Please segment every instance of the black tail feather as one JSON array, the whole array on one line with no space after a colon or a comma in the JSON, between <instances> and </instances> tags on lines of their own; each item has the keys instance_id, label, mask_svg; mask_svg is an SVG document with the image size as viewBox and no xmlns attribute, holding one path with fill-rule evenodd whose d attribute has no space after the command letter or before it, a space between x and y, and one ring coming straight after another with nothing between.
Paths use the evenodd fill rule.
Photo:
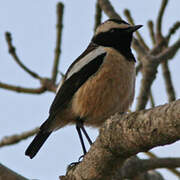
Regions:
<instances>
[{"instance_id":1,"label":"black tail feather","mask_svg":"<svg viewBox=\"0 0 180 180\"><path fill-rule=\"evenodd\" d=\"M26 151L25 150L25 155L29 156L31 159L35 156L42 146L47 139L50 135L52 132L48 132L43 130L40 130L36 136L28 147Z\"/></svg>"}]
</instances>

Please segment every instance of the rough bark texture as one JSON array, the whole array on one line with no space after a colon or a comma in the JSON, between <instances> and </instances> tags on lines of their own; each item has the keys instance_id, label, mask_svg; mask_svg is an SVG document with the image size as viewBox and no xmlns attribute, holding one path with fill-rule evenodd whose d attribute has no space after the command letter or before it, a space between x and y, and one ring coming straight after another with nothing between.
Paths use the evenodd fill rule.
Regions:
<instances>
[{"instance_id":1,"label":"rough bark texture","mask_svg":"<svg viewBox=\"0 0 180 180\"><path fill-rule=\"evenodd\" d=\"M111 179L115 172L117 172L122 166L125 160L131 156L141 152L147 151L154 147L169 144L174 142L180 139L180 99L169 104L150 109L122 115L117 114L108 119L100 131L100 134L92 146L90 150L84 158L82 162L68 171L66 177L60 177L65 180L74 179L79 180L83 179L94 180L106 180Z\"/></svg>"}]
</instances>

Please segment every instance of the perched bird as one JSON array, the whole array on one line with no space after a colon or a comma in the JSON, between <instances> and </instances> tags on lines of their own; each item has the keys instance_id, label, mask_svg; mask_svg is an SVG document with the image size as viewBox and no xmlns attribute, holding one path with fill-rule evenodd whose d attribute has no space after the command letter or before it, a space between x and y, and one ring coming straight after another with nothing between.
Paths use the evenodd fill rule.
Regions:
<instances>
[{"instance_id":1,"label":"perched bird","mask_svg":"<svg viewBox=\"0 0 180 180\"><path fill-rule=\"evenodd\" d=\"M76 128L79 135L84 154L87 152L83 140L82 131L91 145L92 142L85 130L83 125L85 125L99 128L106 119L112 115L118 112L122 113L127 111L132 102L134 97L135 79L135 58L132 53L130 48L133 35L133 32L142 27L142 25L133 26L122 20L114 19L110 19L99 25L88 47L70 66L66 73L63 81L58 88L56 95L50 109L48 119L42 124L38 133L27 149L25 154L31 158L35 156L51 133L56 130L70 124L76 124Z\"/></svg>"}]
</instances>

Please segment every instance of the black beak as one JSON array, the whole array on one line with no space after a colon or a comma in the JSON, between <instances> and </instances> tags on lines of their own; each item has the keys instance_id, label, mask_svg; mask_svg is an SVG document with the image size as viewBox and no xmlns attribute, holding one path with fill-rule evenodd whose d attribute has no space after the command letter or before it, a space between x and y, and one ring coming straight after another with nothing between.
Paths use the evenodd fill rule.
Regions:
<instances>
[{"instance_id":1,"label":"black beak","mask_svg":"<svg viewBox=\"0 0 180 180\"><path fill-rule=\"evenodd\" d=\"M144 25L134 25L136 26L132 26L127 29L128 32L133 33L134 32L143 26Z\"/></svg>"}]
</instances>

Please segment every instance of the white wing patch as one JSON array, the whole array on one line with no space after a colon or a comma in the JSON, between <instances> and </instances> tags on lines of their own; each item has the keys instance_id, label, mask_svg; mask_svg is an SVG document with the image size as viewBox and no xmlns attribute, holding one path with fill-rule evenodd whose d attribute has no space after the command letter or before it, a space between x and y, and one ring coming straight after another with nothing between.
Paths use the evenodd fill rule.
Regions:
<instances>
[{"instance_id":1,"label":"white wing patch","mask_svg":"<svg viewBox=\"0 0 180 180\"><path fill-rule=\"evenodd\" d=\"M74 65L70 70L66 76L66 80L70 78L73 74L79 71L86 65L93 60L98 56L104 53L105 53L105 51L104 47L100 46L99 47L89 53L81 59L74 64Z\"/></svg>"}]
</instances>

